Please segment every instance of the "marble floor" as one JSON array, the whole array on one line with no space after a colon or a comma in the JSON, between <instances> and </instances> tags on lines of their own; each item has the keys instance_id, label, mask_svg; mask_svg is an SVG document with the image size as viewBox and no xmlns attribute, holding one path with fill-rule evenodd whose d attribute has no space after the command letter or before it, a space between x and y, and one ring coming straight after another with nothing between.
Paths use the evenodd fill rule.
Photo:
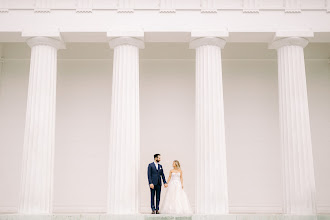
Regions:
<instances>
[{"instance_id":1,"label":"marble floor","mask_svg":"<svg viewBox=\"0 0 330 220\"><path fill-rule=\"evenodd\" d=\"M328 215L303 216L285 215L276 214L272 215L248 214L240 214L218 215L195 215L191 216L169 215L143 215L145 214L137 215L118 215L96 214L64 214L42 215L30 215L8 214L0 214L0 220L330 220L330 214Z\"/></svg>"}]
</instances>

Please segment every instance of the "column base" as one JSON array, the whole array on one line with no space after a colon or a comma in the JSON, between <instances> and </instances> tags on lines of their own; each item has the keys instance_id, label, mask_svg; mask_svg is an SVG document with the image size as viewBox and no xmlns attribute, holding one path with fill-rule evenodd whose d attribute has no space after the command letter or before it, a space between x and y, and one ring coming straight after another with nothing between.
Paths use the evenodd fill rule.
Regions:
<instances>
[{"instance_id":1,"label":"column base","mask_svg":"<svg viewBox=\"0 0 330 220\"><path fill-rule=\"evenodd\" d=\"M9 214L0 214L0 220L330 220L330 215L295 215L273 214L239 214L217 215L167 215L163 214L155 215L148 214L126 215L120 215L98 214L63 214L41 215L31 215Z\"/></svg>"}]
</instances>

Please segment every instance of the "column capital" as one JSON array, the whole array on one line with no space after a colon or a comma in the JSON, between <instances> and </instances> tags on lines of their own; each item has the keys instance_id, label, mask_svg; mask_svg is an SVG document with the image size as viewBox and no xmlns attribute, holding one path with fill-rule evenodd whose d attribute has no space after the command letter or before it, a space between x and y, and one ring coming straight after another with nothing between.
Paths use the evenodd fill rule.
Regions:
<instances>
[{"instance_id":1,"label":"column capital","mask_svg":"<svg viewBox=\"0 0 330 220\"><path fill-rule=\"evenodd\" d=\"M115 27L107 32L107 36L109 43L110 48L114 48L117 46L127 44L125 45L130 45L138 47L140 49L144 49L144 33L143 29L139 27L123 26L117 26L119 27Z\"/></svg>"},{"instance_id":2,"label":"column capital","mask_svg":"<svg viewBox=\"0 0 330 220\"><path fill-rule=\"evenodd\" d=\"M65 44L61 41L53 38L47 37L31 37L26 40L27 43L31 48L38 45L47 45L53 47L57 49L65 49Z\"/></svg>"},{"instance_id":3,"label":"column capital","mask_svg":"<svg viewBox=\"0 0 330 220\"><path fill-rule=\"evenodd\" d=\"M206 45L218 46L219 47L222 49L223 49L227 41L221 38L215 37L201 37L203 38L198 38L191 41L190 40L189 48L192 49L196 49L198 47Z\"/></svg>"},{"instance_id":4,"label":"column capital","mask_svg":"<svg viewBox=\"0 0 330 220\"><path fill-rule=\"evenodd\" d=\"M109 40L109 45L112 49L120 45L126 44L138 47L140 49L144 49L145 45L144 46L144 41L141 39L133 37L128 37L124 36L126 37L116 37Z\"/></svg>"},{"instance_id":5,"label":"column capital","mask_svg":"<svg viewBox=\"0 0 330 220\"><path fill-rule=\"evenodd\" d=\"M271 49L278 49L285 46L301 46L302 48L306 47L309 42L306 38L298 37L286 37L288 38L283 38L276 40L275 40L269 44L268 48Z\"/></svg>"}]
</instances>

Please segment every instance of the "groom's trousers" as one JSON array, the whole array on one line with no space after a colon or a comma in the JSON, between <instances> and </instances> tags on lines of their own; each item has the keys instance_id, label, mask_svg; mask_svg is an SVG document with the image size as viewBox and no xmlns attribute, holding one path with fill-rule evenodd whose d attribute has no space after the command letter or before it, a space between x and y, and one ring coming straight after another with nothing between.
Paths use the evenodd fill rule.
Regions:
<instances>
[{"instance_id":1,"label":"groom's trousers","mask_svg":"<svg viewBox=\"0 0 330 220\"><path fill-rule=\"evenodd\" d=\"M159 206L161 191L161 185L159 184L155 185L154 184L154 189L151 189L150 187L151 195L151 207L152 211L157 210L159 210ZM156 209L155 206L154 201L155 195L156 193Z\"/></svg>"}]
</instances>

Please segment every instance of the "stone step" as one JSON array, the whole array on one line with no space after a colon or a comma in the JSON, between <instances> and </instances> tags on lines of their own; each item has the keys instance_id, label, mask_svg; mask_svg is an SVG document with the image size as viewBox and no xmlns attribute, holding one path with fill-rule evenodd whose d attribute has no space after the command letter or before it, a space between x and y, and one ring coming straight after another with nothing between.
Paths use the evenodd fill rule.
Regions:
<instances>
[{"instance_id":1,"label":"stone step","mask_svg":"<svg viewBox=\"0 0 330 220\"><path fill-rule=\"evenodd\" d=\"M170 215L165 215L161 214L157 215L142 215L144 214L136 215L118 215L96 214L64 214L42 215L31 215L9 214L0 214L0 220L330 220L330 215L299 216L295 215L285 215L277 214L271 215L249 214L240 214L218 215L194 215L190 216Z\"/></svg>"}]
</instances>

